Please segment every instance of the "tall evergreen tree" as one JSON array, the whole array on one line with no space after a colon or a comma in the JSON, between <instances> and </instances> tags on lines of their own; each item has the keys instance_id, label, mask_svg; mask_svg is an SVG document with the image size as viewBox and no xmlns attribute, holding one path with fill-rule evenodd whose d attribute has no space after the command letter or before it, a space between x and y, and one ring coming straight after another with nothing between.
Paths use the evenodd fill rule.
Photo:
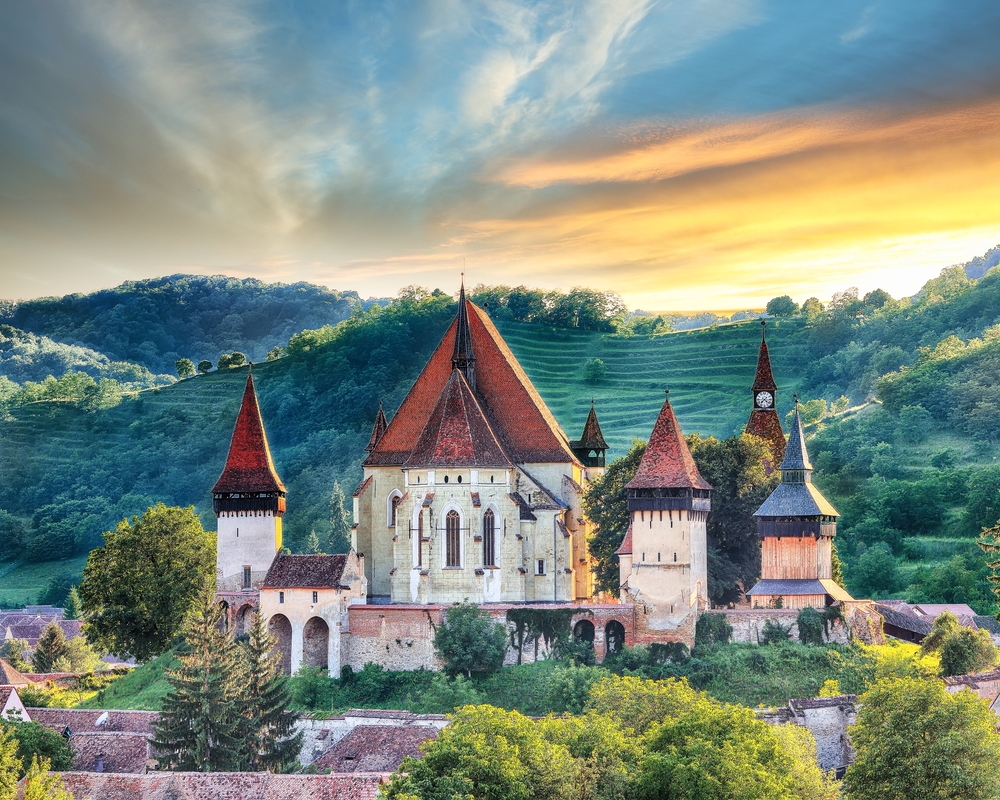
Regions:
<instances>
[{"instance_id":1,"label":"tall evergreen tree","mask_svg":"<svg viewBox=\"0 0 1000 800\"><path fill-rule=\"evenodd\" d=\"M67 643L65 635L60 626L53 621L48 623L42 631L35 648L33 658L33 668L36 673L45 673L53 671L56 661L67 655Z\"/></svg>"},{"instance_id":2,"label":"tall evergreen tree","mask_svg":"<svg viewBox=\"0 0 1000 800\"><path fill-rule=\"evenodd\" d=\"M328 552L333 553L342 553L347 552L351 544L351 513L346 508L345 496L338 482L335 482L330 501L330 516L331 528Z\"/></svg>"},{"instance_id":3,"label":"tall evergreen tree","mask_svg":"<svg viewBox=\"0 0 1000 800\"><path fill-rule=\"evenodd\" d=\"M239 767L239 703L241 674L231 633L224 631L223 610L206 588L205 598L186 623L185 644L178 656L181 663L180 669L167 673L171 691L165 699L162 712L154 729L154 747L160 754L160 767L174 770L207 772L231 770Z\"/></svg>"},{"instance_id":4,"label":"tall evergreen tree","mask_svg":"<svg viewBox=\"0 0 1000 800\"><path fill-rule=\"evenodd\" d=\"M64 617L69 620L77 620L81 618L82 612L81 601L76 587L75 586L70 589L65 602Z\"/></svg>"},{"instance_id":5,"label":"tall evergreen tree","mask_svg":"<svg viewBox=\"0 0 1000 800\"><path fill-rule=\"evenodd\" d=\"M302 742L302 731L296 732L295 725L299 715L288 708L292 701L287 678L280 670L280 655L275 648L276 640L270 633L262 616L254 613L247 640L241 646L242 667L241 694L241 770L283 772L296 765Z\"/></svg>"}]
</instances>

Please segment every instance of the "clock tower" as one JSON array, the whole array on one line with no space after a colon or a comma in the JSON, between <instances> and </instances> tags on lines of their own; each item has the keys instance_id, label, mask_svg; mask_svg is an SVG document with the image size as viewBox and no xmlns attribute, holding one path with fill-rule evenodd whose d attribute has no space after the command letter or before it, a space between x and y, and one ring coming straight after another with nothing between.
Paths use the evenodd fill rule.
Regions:
<instances>
[{"instance_id":1,"label":"clock tower","mask_svg":"<svg viewBox=\"0 0 1000 800\"><path fill-rule=\"evenodd\" d=\"M762 334L755 377L752 387L752 410L745 431L766 440L770 446L773 457L765 466L769 475L784 457L786 443L776 408L776 396L777 386L773 377L766 340L766 320L761 319Z\"/></svg>"}]
</instances>

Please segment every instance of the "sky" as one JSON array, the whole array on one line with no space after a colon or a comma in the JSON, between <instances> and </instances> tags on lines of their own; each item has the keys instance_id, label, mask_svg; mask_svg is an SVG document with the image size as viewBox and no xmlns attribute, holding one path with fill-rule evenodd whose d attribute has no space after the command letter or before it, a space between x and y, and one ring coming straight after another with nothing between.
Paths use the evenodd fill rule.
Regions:
<instances>
[{"instance_id":1,"label":"sky","mask_svg":"<svg viewBox=\"0 0 1000 800\"><path fill-rule=\"evenodd\" d=\"M722 0L548 2L212 0L32 0L0 0L0 297L12 299L92 291L132 280L179 273L251 276L270 281L307 281L384 297L411 283L455 291L463 268L468 283L613 289L632 307L661 311L758 309L776 295L827 298L849 286L909 296L944 267L969 260L1000 243L1000 8L996 0L837 2Z\"/></svg>"}]
</instances>

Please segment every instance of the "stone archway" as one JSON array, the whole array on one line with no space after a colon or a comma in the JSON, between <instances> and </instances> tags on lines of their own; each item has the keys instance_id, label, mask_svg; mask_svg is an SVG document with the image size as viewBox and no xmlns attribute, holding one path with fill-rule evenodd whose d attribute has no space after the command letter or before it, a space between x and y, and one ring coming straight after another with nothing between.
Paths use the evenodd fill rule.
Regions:
<instances>
[{"instance_id":1,"label":"stone archway","mask_svg":"<svg viewBox=\"0 0 1000 800\"><path fill-rule=\"evenodd\" d=\"M290 621L282 614L277 614L268 619L268 628L270 632L276 639L275 648L281 654L280 667L285 674L291 674L291 660L292 630Z\"/></svg>"},{"instance_id":2,"label":"stone archway","mask_svg":"<svg viewBox=\"0 0 1000 800\"><path fill-rule=\"evenodd\" d=\"M230 616L230 608L228 602L221 600L217 602L221 610L221 618L218 625L219 630L223 632L227 631L231 627Z\"/></svg>"},{"instance_id":3,"label":"stone archway","mask_svg":"<svg viewBox=\"0 0 1000 800\"><path fill-rule=\"evenodd\" d=\"M251 623L252 615L255 610L252 605L246 604L239 609L234 615L232 625L234 638L248 634Z\"/></svg>"},{"instance_id":4,"label":"stone archway","mask_svg":"<svg viewBox=\"0 0 1000 800\"><path fill-rule=\"evenodd\" d=\"M624 649L626 632L623 624L617 620L610 620L605 627L606 652L608 655L620 653Z\"/></svg>"},{"instance_id":5,"label":"stone archway","mask_svg":"<svg viewBox=\"0 0 1000 800\"><path fill-rule=\"evenodd\" d=\"M590 620L584 619L576 622L573 628L573 635L576 640L585 642L593 646L595 638L595 626Z\"/></svg>"},{"instance_id":6,"label":"stone archway","mask_svg":"<svg viewBox=\"0 0 1000 800\"><path fill-rule=\"evenodd\" d=\"M329 668L329 627L325 620L318 617L313 617L308 620L303 629L303 666Z\"/></svg>"}]
</instances>

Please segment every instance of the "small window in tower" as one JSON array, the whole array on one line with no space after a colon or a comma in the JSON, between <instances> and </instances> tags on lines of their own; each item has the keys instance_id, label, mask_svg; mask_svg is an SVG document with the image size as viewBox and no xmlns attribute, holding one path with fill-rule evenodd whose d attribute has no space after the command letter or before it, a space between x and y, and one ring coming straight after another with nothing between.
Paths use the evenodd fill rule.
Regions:
<instances>
[{"instance_id":1,"label":"small window in tower","mask_svg":"<svg viewBox=\"0 0 1000 800\"><path fill-rule=\"evenodd\" d=\"M485 567L492 567L496 566L495 542L495 534L496 528L494 512L489 508L484 515L483 520L483 563Z\"/></svg>"},{"instance_id":2,"label":"small window in tower","mask_svg":"<svg viewBox=\"0 0 1000 800\"><path fill-rule=\"evenodd\" d=\"M251 587L252 574L250 566L243 566L243 589L250 589Z\"/></svg>"},{"instance_id":3,"label":"small window in tower","mask_svg":"<svg viewBox=\"0 0 1000 800\"><path fill-rule=\"evenodd\" d=\"M236 531L236 538L239 538L239 530L237 526Z\"/></svg>"},{"instance_id":4,"label":"small window in tower","mask_svg":"<svg viewBox=\"0 0 1000 800\"><path fill-rule=\"evenodd\" d=\"M641 559L644 563L645 559L645 554L643 551L642 555L642 559Z\"/></svg>"},{"instance_id":5,"label":"small window in tower","mask_svg":"<svg viewBox=\"0 0 1000 800\"><path fill-rule=\"evenodd\" d=\"M657 554L657 561L660 562L661 560L661 554L659 551Z\"/></svg>"},{"instance_id":6,"label":"small window in tower","mask_svg":"<svg viewBox=\"0 0 1000 800\"><path fill-rule=\"evenodd\" d=\"M318 592L313 590L312 595L312 603L315 604L318 602Z\"/></svg>"},{"instance_id":7,"label":"small window in tower","mask_svg":"<svg viewBox=\"0 0 1000 800\"><path fill-rule=\"evenodd\" d=\"M279 604L283 604L285 600L283 591L279 591Z\"/></svg>"},{"instance_id":8,"label":"small window in tower","mask_svg":"<svg viewBox=\"0 0 1000 800\"><path fill-rule=\"evenodd\" d=\"M545 559L536 559L536 575L546 575L546 566Z\"/></svg>"},{"instance_id":9,"label":"small window in tower","mask_svg":"<svg viewBox=\"0 0 1000 800\"><path fill-rule=\"evenodd\" d=\"M491 484L494 483L494 476L492 475L491 474L490 479Z\"/></svg>"},{"instance_id":10,"label":"small window in tower","mask_svg":"<svg viewBox=\"0 0 1000 800\"><path fill-rule=\"evenodd\" d=\"M449 481L449 476L445 475L444 478L444 483L446 483L446 485Z\"/></svg>"},{"instance_id":11,"label":"small window in tower","mask_svg":"<svg viewBox=\"0 0 1000 800\"><path fill-rule=\"evenodd\" d=\"M677 561L677 552L673 553L673 560L676 564Z\"/></svg>"},{"instance_id":12,"label":"small window in tower","mask_svg":"<svg viewBox=\"0 0 1000 800\"><path fill-rule=\"evenodd\" d=\"M462 477L460 474L457 478L457 482L460 483L462 483Z\"/></svg>"}]
</instances>

